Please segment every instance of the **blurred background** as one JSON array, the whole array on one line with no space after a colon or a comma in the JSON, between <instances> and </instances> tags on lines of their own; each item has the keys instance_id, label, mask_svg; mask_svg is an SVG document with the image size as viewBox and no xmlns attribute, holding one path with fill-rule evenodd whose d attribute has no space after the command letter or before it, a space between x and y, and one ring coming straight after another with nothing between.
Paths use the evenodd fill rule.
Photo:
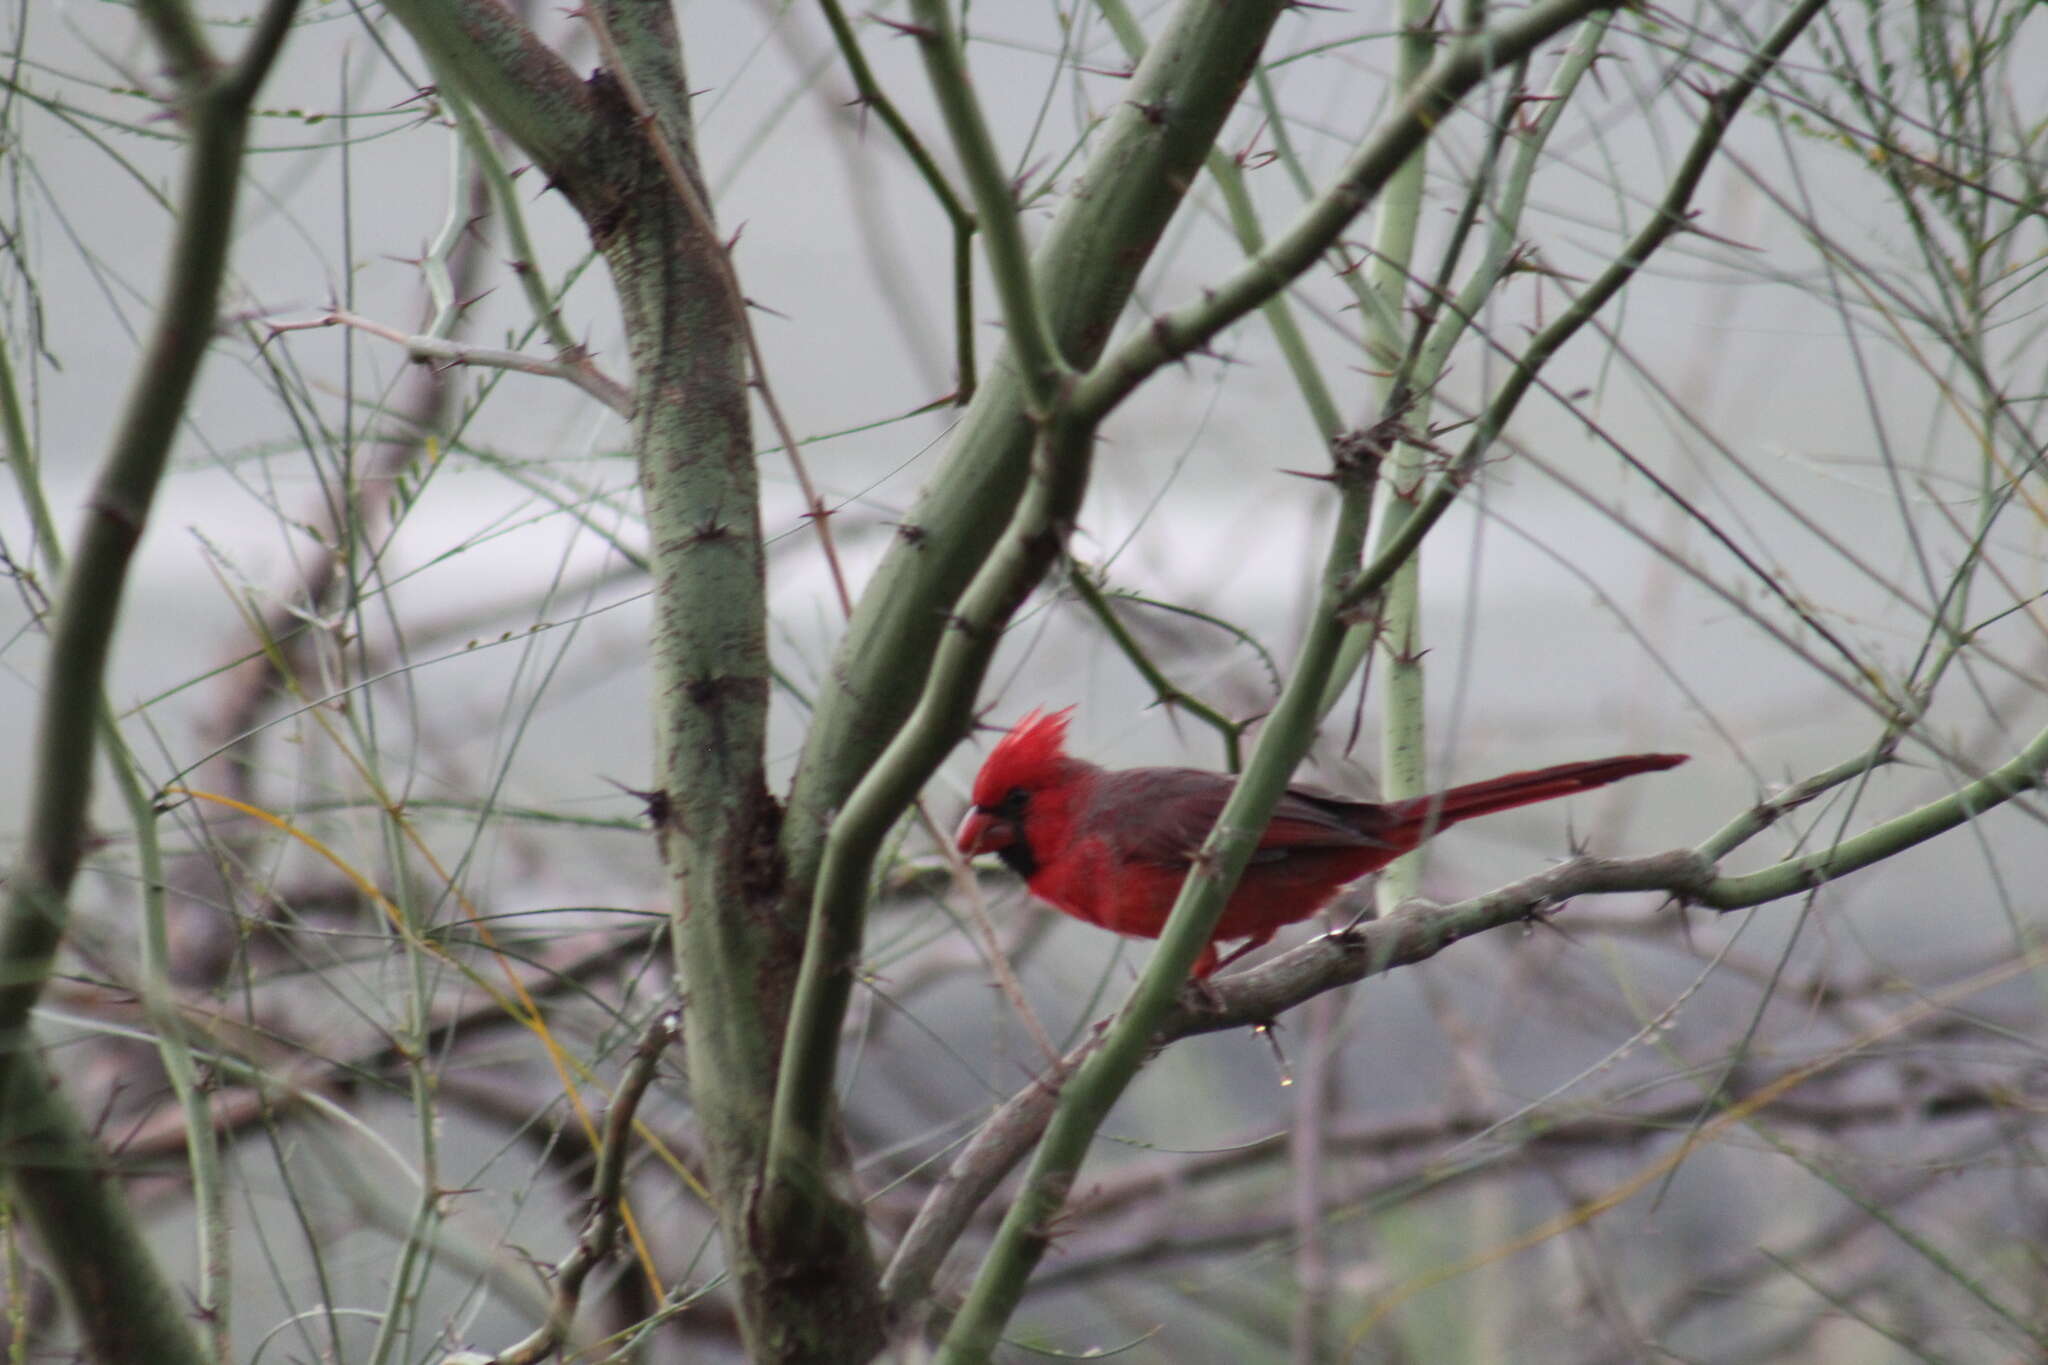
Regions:
<instances>
[{"instance_id":1,"label":"blurred background","mask_svg":"<svg viewBox=\"0 0 2048 1365\"><path fill-rule=\"evenodd\" d=\"M223 325L127 596L110 691L133 760L162 805L174 977L207 1049L232 1193L235 1341L248 1358L420 1358L525 1332L578 1222L589 1149L566 1087L594 1110L671 982L659 869L633 792L651 784L644 533L623 420L559 376L415 363L386 336L314 322L331 313L549 358L524 282L536 277L601 372L630 379L610 286L573 214L504 145L481 157L404 32L373 7L308 8L264 94ZM1307 1005L1278 1030L1285 1063L1245 1032L1187 1040L1155 1060L1110 1120L1012 1333L1033 1351L1157 1360L2024 1360L2045 1340L2040 933L2048 859L2038 803L2022 798L1814 893L1719 917L1647 896L1598 898ZM2016 755L2044 727L2043 413L2042 12L2018 5L1832 6L1733 127L1681 233L1556 360L1421 557L1428 766L1436 785L1642 748L1693 754L1683 770L1459 828L1432 845L1421 890L1439 902L1477 894L1579 849L1629 856L1696 844L1787 784L1879 752L1887 757L1733 851L1730 872L1809 852L1949 793ZM945 451L958 383L952 231L925 183L856 93L823 19L805 5L679 5L703 162L774 382L857 592ZM33 500L68 538L122 407L163 269L181 148L151 48L123 6L63 0L8 8L0 167L0 326L30 448L0 500L0 767L27 770L52 578ZM1140 390L1108 423L1071 557L1171 683L1254 733L1300 640L1334 506L1321 436L1258 314ZM1117 1006L1150 948L1050 914L993 865L963 889L915 823L885 864L842 1073L845 1120L885 1250L975 1123L1034 1074ZM1461 421L1653 211L1703 118L1778 6L1636 10L1616 20L1530 181L1519 270L1491 293L1435 393L1435 421ZM176 1266L192 1239L181 1128L135 1006L137 865L122 805L102 783L99 851L42 1025ZM1386 110L1394 37L1378 10L1290 12L1223 141L1271 238ZM978 5L969 14L973 76L1035 232L1069 194L1130 62L1096 10ZM647 1104L653 1142L631 1186L645 1242L585 1305L583 1349L662 1359L737 1359L713 1225L692 1189L687 1082L669 1074ZM1159 698L1062 570L1018 617L983 696L991 726L1073 702L1072 749L1101 763L1225 766L1219 733ZM843 620L787 457L760 422L777 688L770 773L784 787ZM1374 417L1380 369L1336 260L1290 292L1295 319L1347 421ZM1203 184L1171 228L1124 326L1199 296L1243 259L1219 193ZM1416 274L1430 277L1486 148L1498 86L1448 121L1430 148ZM1356 796L1377 791L1379 694L1372 669L1330 715L1303 779ZM917 53L884 11L855 24L877 82L950 166ZM925 797L938 829L956 821L987 742L963 746ZM438 928L447 956L399 952L367 885ZM987 913L1038 1023L994 990L972 916ZM536 7L528 17L583 70L599 61L575 17ZM981 366L1001 347L999 307L977 270L971 336ZM939 1299L965 1286L1000 1200L949 1261ZM12 860L26 806L21 782L0 784L0 846ZM1826 1069L1727 1123L1728 1106L1825 1057ZM484 190L490 171L511 174L518 226ZM434 1052L406 1057L392 1039L426 1020ZM247 7L206 13L231 49ZM548 1031L522 1025L518 990L544 1005ZM1530 64L1540 91L1563 46Z\"/></svg>"}]
</instances>

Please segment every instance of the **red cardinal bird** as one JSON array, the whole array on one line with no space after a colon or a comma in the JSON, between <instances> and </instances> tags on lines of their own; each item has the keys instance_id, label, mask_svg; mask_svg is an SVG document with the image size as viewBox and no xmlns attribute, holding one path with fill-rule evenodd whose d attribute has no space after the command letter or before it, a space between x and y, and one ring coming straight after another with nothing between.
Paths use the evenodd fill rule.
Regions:
<instances>
[{"instance_id":1,"label":"red cardinal bird","mask_svg":"<svg viewBox=\"0 0 2048 1365\"><path fill-rule=\"evenodd\" d=\"M972 807L957 833L957 847L967 855L992 852L1019 874L1036 897L1068 915L1122 934L1156 939L1163 929L1189 866L1236 784L1231 776L1193 769L1153 767L1109 771L1063 752L1070 707L1048 715L1033 710L994 747L974 782ZM1199 979L1269 941L1280 928L1312 915L1344 886L1385 865L1449 824L1587 790L1639 773L1667 769L1686 761L1688 755L1639 754L1514 773L1427 796L1386 804L1346 801L1291 787L1283 796L1192 974ZM1247 940L1219 962L1217 941Z\"/></svg>"}]
</instances>

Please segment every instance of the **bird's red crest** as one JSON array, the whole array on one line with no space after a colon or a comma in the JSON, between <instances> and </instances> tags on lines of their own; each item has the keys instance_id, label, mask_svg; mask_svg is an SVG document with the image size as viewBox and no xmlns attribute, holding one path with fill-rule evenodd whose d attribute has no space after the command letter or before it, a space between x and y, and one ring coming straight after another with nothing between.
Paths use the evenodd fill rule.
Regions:
<instances>
[{"instance_id":1,"label":"bird's red crest","mask_svg":"<svg viewBox=\"0 0 2048 1365\"><path fill-rule=\"evenodd\" d=\"M977 806L995 807L1012 787L1032 787L1051 779L1059 761L1065 757L1064 742L1069 719L1075 707L1069 706L1053 712L1031 711L997 743L977 775L972 796Z\"/></svg>"}]
</instances>

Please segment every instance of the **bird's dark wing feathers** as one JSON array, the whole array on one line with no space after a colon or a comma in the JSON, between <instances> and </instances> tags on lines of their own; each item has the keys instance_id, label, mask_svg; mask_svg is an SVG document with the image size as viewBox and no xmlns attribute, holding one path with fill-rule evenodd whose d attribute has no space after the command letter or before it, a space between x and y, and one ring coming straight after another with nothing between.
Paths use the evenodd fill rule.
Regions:
<instances>
[{"instance_id":1,"label":"bird's dark wing feathers","mask_svg":"<svg viewBox=\"0 0 2048 1365\"><path fill-rule=\"evenodd\" d=\"M1196 769L1143 768L1105 774L1091 809L1126 861L1173 867L1187 867L1235 788L1233 778ZM1292 787L1280 799L1252 862L1272 862L1301 851L1386 846L1376 834L1394 822L1382 806L1347 801Z\"/></svg>"}]
</instances>

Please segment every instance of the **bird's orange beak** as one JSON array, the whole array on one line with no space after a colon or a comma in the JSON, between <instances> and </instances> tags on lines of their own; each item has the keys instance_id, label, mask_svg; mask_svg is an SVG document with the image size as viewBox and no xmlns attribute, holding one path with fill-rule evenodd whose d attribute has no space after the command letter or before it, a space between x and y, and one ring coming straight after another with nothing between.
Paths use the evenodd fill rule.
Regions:
<instances>
[{"instance_id":1,"label":"bird's orange beak","mask_svg":"<svg viewBox=\"0 0 2048 1365\"><path fill-rule=\"evenodd\" d=\"M971 808L963 819L956 834L956 846L961 853L970 857L978 854L995 852L1014 843L1017 836L1015 823L979 808Z\"/></svg>"}]
</instances>

